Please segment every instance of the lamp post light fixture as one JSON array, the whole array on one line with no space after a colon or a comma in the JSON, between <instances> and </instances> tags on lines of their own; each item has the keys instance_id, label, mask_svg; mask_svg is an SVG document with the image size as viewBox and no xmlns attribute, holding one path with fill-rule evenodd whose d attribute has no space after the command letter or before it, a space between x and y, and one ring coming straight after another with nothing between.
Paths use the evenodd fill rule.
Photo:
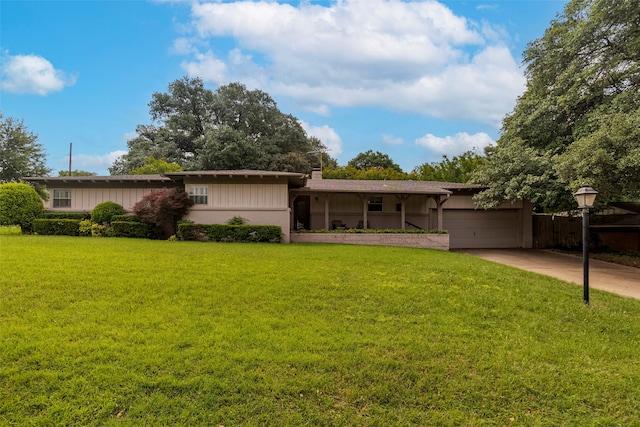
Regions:
<instances>
[{"instance_id":1,"label":"lamp post light fixture","mask_svg":"<svg viewBox=\"0 0 640 427\"><path fill-rule=\"evenodd\" d=\"M593 207L598 192L588 185L584 184L575 194L575 197L579 207L582 211L582 218L583 262L583 300L585 304L589 305L589 209Z\"/></svg>"}]
</instances>

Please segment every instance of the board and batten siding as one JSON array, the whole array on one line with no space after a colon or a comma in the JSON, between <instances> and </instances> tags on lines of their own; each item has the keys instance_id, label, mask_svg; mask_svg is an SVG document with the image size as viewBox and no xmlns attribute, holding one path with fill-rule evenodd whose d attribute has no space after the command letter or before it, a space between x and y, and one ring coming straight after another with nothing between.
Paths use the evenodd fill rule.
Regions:
<instances>
[{"instance_id":1,"label":"board and batten siding","mask_svg":"<svg viewBox=\"0 0 640 427\"><path fill-rule=\"evenodd\" d=\"M156 190L162 190L162 188L78 188L58 186L50 188L50 198L45 204L46 208L55 211L91 212L97 204L109 201L117 203L123 206L126 211L130 211L137 202L146 194ZM59 189L69 190L71 193L71 206L64 208L53 208L53 191Z\"/></svg>"},{"instance_id":2,"label":"board and batten siding","mask_svg":"<svg viewBox=\"0 0 640 427\"><path fill-rule=\"evenodd\" d=\"M288 208L288 190L286 185L280 184L208 184L209 201L208 206L216 208Z\"/></svg>"}]
</instances>

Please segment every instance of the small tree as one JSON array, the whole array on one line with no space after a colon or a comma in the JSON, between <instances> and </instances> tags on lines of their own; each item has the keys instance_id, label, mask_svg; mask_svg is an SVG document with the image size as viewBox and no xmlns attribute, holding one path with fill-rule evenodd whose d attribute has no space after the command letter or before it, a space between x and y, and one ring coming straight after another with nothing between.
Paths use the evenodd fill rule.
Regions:
<instances>
[{"instance_id":1,"label":"small tree","mask_svg":"<svg viewBox=\"0 0 640 427\"><path fill-rule=\"evenodd\" d=\"M36 191L28 185L23 183L5 183L0 185L0 225L19 225L23 232L31 232L33 220L41 216L44 210L42 202Z\"/></svg>"},{"instance_id":2,"label":"small tree","mask_svg":"<svg viewBox=\"0 0 640 427\"><path fill-rule=\"evenodd\" d=\"M173 189L154 191L145 195L141 200L134 205L133 210L140 221L154 226L156 238L165 239L176 233L177 227L177 222L184 217L193 203L186 192Z\"/></svg>"},{"instance_id":3,"label":"small tree","mask_svg":"<svg viewBox=\"0 0 640 427\"><path fill-rule=\"evenodd\" d=\"M117 215L121 215L125 214L124 208L120 204L110 201L97 204L92 211L91 215L91 219L94 223L101 224L110 223L113 216Z\"/></svg>"}]
</instances>

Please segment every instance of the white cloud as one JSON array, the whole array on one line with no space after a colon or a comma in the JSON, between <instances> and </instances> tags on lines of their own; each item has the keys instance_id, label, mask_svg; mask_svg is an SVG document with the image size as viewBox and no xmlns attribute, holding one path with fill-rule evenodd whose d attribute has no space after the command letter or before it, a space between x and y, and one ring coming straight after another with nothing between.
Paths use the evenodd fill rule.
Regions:
<instances>
[{"instance_id":1,"label":"white cloud","mask_svg":"<svg viewBox=\"0 0 640 427\"><path fill-rule=\"evenodd\" d=\"M489 145L493 145L495 141L487 134L482 132L471 135L465 132L461 132L452 136L438 137L432 134L427 134L420 138L416 139L415 143L420 146L426 147L434 153L443 155L454 156L459 155L467 151L473 150L481 153L484 148Z\"/></svg>"},{"instance_id":2,"label":"white cloud","mask_svg":"<svg viewBox=\"0 0 640 427\"><path fill-rule=\"evenodd\" d=\"M87 154L74 154L72 158L72 169L91 171L105 170L112 166L113 162L122 155L127 154L127 151L121 150L117 150L103 155ZM59 160L59 164L68 165L69 158L68 156Z\"/></svg>"},{"instance_id":3,"label":"white cloud","mask_svg":"<svg viewBox=\"0 0 640 427\"><path fill-rule=\"evenodd\" d=\"M132 132L128 132L122 135L121 139L126 142L137 137L138 137L138 135L137 131L130 131Z\"/></svg>"},{"instance_id":4,"label":"white cloud","mask_svg":"<svg viewBox=\"0 0 640 427\"><path fill-rule=\"evenodd\" d=\"M444 119L479 120L497 126L505 113L511 110L525 83L521 70L505 44L506 34L500 28L486 23L476 23L456 15L446 6L435 1L373 0L340 0L329 4L303 1L298 6L270 1L246 1L205 3L192 5L193 29L203 42L215 43L215 38L232 37L237 47L226 59L214 58L211 52L193 54L192 60L183 62L183 67L189 74L217 84L234 80L249 81L271 94L291 96L301 105L322 106L321 114L329 115L327 106L351 107L373 106L413 112Z\"/></svg>"},{"instance_id":5,"label":"white cloud","mask_svg":"<svg viewBox=\"0 0 640 427\"><path fill-rule=\"evenodd\" d=\"M383 135L382 136L382 141L384 144L393 145L400 145L404 143L404 141L402 138L396 137L392 135L385 134Z\"/></svg>"},{"instance_id":6,"label":"white cloud","mask_svg":"<svg viewBox=\"0 0 640 427\"><path fill-rule=\"evenodd\" d=\"M62 90L66 86L71 86L75 84L76 80L76 76L70 75L54 68L52 64L46 59L40 56L29 54L31 55L3 55L2 59L0 89L10 93L25 94L35 94L43 96L53 92Z\"/></svg>"},{"instance_id":7,"label":"white cloud","mask_svg":"<svg viewBox=\"0 0 640 427\"><path fill-rule=\"evenodd\" d=\"M300 121L301 125L308 135L318 138L327 148L327 152L331 157L335 158L343 152L342 143L342 139L334 129L326 125L318 126L311 126L306 122Z\"/></svg>"},{"instance_id":8,"label":"white cloud","mask_svg":"<svg viewBox=\"0 0 640 427\"><path fill-rule=\"evenodd\" d=\"M182 61L181 66L189 75L201 77L204 80L218 84L225 83L226 76L227 65L216 57L210 50L204 54L198 53L195 54L195 61Z\"/></svg>"}]
</instances>

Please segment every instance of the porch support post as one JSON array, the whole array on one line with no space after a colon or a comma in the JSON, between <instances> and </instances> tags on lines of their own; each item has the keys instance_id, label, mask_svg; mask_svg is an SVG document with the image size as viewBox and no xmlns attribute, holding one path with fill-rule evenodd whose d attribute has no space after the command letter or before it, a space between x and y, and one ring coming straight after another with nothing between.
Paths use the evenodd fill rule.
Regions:
<instances>
[{"instance_id":1,"label":"porch support post","mask_svg":"<svg viewBox=\"0 0 640 427\"><path fill-rule=\"evenodd\" d=\"M400 202L401 207L401 211L400 215L401 219L401 227L400 227L403 231L406 227L406 201L409 197L406 195L399 195L398 198Z\"/></svg>"},{"instance_id":2,"label":"porch support post","mask_svg":"<svg viewBox=\"0 0 640 427\"><path fill-rule=\"evenodd\" d=\"M437 228L440 230L444 229L443 228L443 212L442 205L448 200L448 196L438 195L435 199L437 206L437 224L438 224Z\"/></svg>"},{"instance_id":3,"label":"porch support post","mask_svg":"<svg viewBox=\"0 0 640 427\"><path fill-rule=\"evenodd\" d=\"M289 202L289 210L290 224L290 228L289 226L290 231L296 231L296 225L297 225L295 220L294 213L295 201L298 195L291 195L290 193Z\"/></svg>"},{"instance_id":4,"label":"porch support post","mask_svg":"<svg viewBox=\"0 0 640 427\"><path fill-rule=\"evenodd\" d=\"M363 202L363 229L367 229L369 227L367 226L368 220L368 208L369 196L365 194L366 195L361 195L361 198Z\"/></svg>"},{"instance_id":5,"label":"porch support post","mask_svg":"<svg viewBox=\"0 0 640 427\"><path fill-rule=\"evenodd\" d=\"M329 208L330 197L327 195L323 195L324 205L324 215L325 229L328 230L330 229L330 224L329 226L330 221Z\"/></svg>"}]
</instances>

